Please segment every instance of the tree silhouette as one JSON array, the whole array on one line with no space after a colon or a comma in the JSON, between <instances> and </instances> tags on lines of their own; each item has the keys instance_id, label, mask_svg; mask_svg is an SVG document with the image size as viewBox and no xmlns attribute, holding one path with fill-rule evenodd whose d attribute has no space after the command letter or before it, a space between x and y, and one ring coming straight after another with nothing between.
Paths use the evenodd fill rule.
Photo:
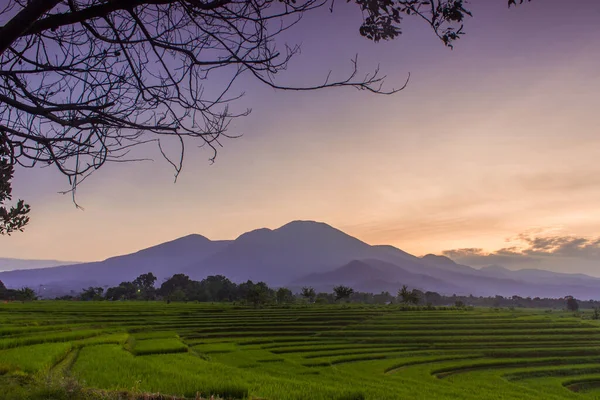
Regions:
<instances>
[{"instance_id":1,"label":"tree silhouette","mask_svg":"<svg viewBox=\"0 0 600 400\"><path fill-rule=\"evenodd\" d=\"M23 288L16 291L16 299L20 300L21 301L30 301L37 300L37 295L36 295L34 290L28 287L23 287Z\"/></svg>"},{"instance_id":2,"label":"tree silhouette","mask_svg":"<svg viewBox=\"0 0 600 400\"><path fill-rule=\"evenodd\" d=\"M292 291L287 288L284 287L280 287L276 292L276 299L278 304L281 304L290 303L294 301L294 297Z\"/></svg>"},{"instance_id":3,"label":"tree silhouette","mask_svg":"<svg viewBox=\"0 0 600 400\"><path fill-rule=\"evenodd\" d=\"M104 289L101 287L91 287L91 286L86 289L83 289L82 293L80 295L80 299L85 301L96 300L101 300Z\"/></svg>"},{"instance_id":4,"label":"tree silhouette","mask_svg":"<svg viewBox=\"0 0 600 400\"><path fill-rule=\"evenodd\" d=\"M68 178L74 195L78 184L106 163L146 159L129 154L133 147L153 142L178 175L182 168L187 144L206 146L212 150L209 159L213 161L222 138L235 136L227 132L232 119L248 115L249 109L235 110L230 105L244 93L233 92L234 84L243 74L275 89L299 91L349 87L380 94L391 94L403 89L406 82L388 89L383 87L384 78L377 69L365 74L359 74L357 59L352 60L346 75L336 80L329 73L323 81L307 86L286 85L275 79L301 48L287 45L282 51L274 45L279 35L300 22L305 13L355 6L365 16L358 32L373 42L394 39L400 35L403 17L412 16L424 22L445 45L450 46L463 35L463 22L470 14L461 0L349 0L347 5L337 5L331 0L9 0L0 11L0 75L0 142L8 148L9 164L27 167L53 165ZM20 229L27 221L23 216L28 209L19 202L7 230ZM175 157L168 156L164 146L167 139L174 139L180 148ZM4 185L13 175L0 177Z\"/></svg>"},{"instance_id":5,"label":"tree silhouette","mask_svg":"<svg viewBox=\"0 0 600 400\"><path fill-rule=\"evenodd\" d=\"M301 291L301 295L308 301L312 303L313 302L314 302L316 295L314 288L310 287L303 287Z\"/></svg>"},{"instance_id":6,"label":"tree silhouette","mask_svg":"<svg viewBox=\"0 0 600 400\"><path fill-rule=\"evenodd\" d=\"M567 308L570 312L571 311L575 312L579 310L579 305L577 301L574 297L570 296L568 296L566 297L567 301Z\"/></svg>"},{"instance_id":7,"label":"tree silhouette","mask_svg":"<svg viewBox=\"0 0 600 400\"><path fill-rule=\"evenodd\" d=\"M403 285L401 289L398 292L398 296L401 300L403 303L416 305L419 303L420 299L419 293L421 293L415 289L412 290L412 291L408 289L407 285Z\"/></svg>"},{"instance_id":8,"label":"tree silhouette","mask_svg":"<svg viewBox=\"0 0 600 400\"><path fill-rule=\"evenodd\" d=\"M16 205L11 207L5 206L5 202L12 200L12 187L11 182L14 172L14 166L13 162L14 158L11 153L12 149L0 132L0 235L9 235L15 231L22 231L24 227L29 221L28 214L30 210L29 206L24 203L23 200L19 200Z\"/></svg>"},{"instance_id":9,"label":"tree silhouette","mask_svg":"<svg viewBox=\"0 0 600 400\"><path fill-rule=\"evenodd\" d=\"M263 305L268 303L272 298L273 291L269 288L267 284L263 282L259 282L249 287L249 289L246 295L246 299L249 303L253 304L255 308L257 308Z\"/></svg>"},{"instance_id":10,"label":"tree silhouette","mask_svg":"<svg viewBox=\"0 0 600 400\"><path fill-rule=\"evenodd\" d=\"M342 299L349 298L354 292L354 290L350 287L342 285L334 286L333 290L335 294L335 300L337 301Z\"/></svg>"}]
</instances>

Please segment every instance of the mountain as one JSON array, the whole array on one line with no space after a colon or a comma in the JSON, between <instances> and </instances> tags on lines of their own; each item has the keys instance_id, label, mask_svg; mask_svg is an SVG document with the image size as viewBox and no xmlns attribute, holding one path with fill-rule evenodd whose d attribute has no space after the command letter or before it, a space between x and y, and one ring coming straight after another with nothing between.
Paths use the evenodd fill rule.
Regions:
<instances>
[{"instance_id":1,"label":"mountain","mask_svg":"<svg viewBox=\"0 0 600 400\"><path fill-rule=\"evenodd\" d=\"M69 261L47 260L34 260L24 259L4 258L0 258L0 271L23 270L27 269L42 268L52 267L64 265L77 264L78 262Z\"/></svg>"},{"instance_id":2,"label":"mountain","mask_svg":"<svg viewBox=\"0 0 600 400\"><path fill-rule=\"evenodd\" d=\"M243 234L224 248L207 259L200 261L185 271L189 276L197 278L212 274L222 274L235 281L241 281L249 279L256 281L264 281L274 285L287 285L292 281L308 274L331 271L353 260L368 259L375 259L392 263L412 273L422 273L425 266L420 259L392 246L372 246L324 223L311 221L294 221L274 230L263 228ZM437 268L430 268L432 273Z\"/></svg>"},{"instance_id":3,"label":"mountain","mask_svg":"<svg viewBox=\"0 0 600 400\"><path fill-rule=\"evenodd\" d=\"M449 258L448 257L431 254L428 254L422 257L421 256L421 261L426 264L431 266L435 266L444 270L457 272L460 273L473 274L478 275L480 270L464 265L458 264Z\"/></svg>"},{"instance_id":4,"label":"mountain","mask_svg":"<svg viewBox=\"0 0 600 400\"><path fill-rule=\"evenodd\" d=\"M43 268L24 270L18 270L0 273L0 278L7 287L20 287L25 286L36 287L41 285L59 287L69 290L79 290L84 287L97 286L116 285L123 281L131 281L141 274L149 272L153 272L157 277L159 283L166 278L185 269L185 267L218 251L228 244L228 241L212 241L200 235L190 235L175 240L157 245L131 254L114 257L98 262L85 263L49 268Z\"/></svg>"},{"instance_id":5,"label":"mountain","mask_svg":"<svg viewBox=\"0 0 600 400\"><path fill-rule=\"evenodd\" d=\"M257 281L266 281L276 285L284 285L303 275L331 270L354 259L369 258L376 254L372 246L326 224L312 221L293 221L277 229L260 229L243 234L220 251L207 259L199 262L187 270L190 276L197 277L220 273L236 281L251 279Z\"/></svg>"},{"instance_id":6,"label":"mountain","mask_svg":"<svg viewBox=\"0 0 600 400\"><path fill-rule=\"evenodd\" d=\"M393 264L379 260L367 259L365 260L354 260L334 270L322 273L313 273L292 282L288 285L292 288L300 288L304 286L312 286L315 290L330 292L332 287L340 284L349 286L358 291L375 292L388 291L394 295L403 284L425 291L429 290L447 293L461 291L461 288L429 275L411 273Z\"/></svg>"},{"instance_id":7,"label":"mountain","mask_svg":"<svg viewBox=\"0 0 600 400\"><path fill-rule=\"evenodd\" d=\"M511 270L498 265L486 266L480 269L485 275L493 277L503 277L517 280L527 282L540 284L563 285L567 284L572 285L591 286L593 287L600 284L600 278L593 277L582 274L569 274L537 269L527 269Z\"/></svg>"},{"instance_id":8,"label":"mountain","mask_svg":"<svg viewBox=\"0 0 600 400\"><path fill-rule=\"evenodd\" d=\"M309 221L294 221L275 229L258 229L243 234L231 241L212 241L200 235L190 235L129 254L110 258L99 262L4 272L0 273L0 278L8 287L39 286L58 288L65 291L76 290L89 286L104 286L132 280L142 273L153 272L158 278L158 284L175 273L184 273L195 279L201 279L208 275L221 274L236 282L249 280L263 281L273 286L287 286L294 288L309 285L329 292L334 285L347 284L358 290L377 292L384 290L394 293L403 284L426 291L436 291L441 293L482 296L499 295L505 296L558 297L569 295L587 299L600 297L600 279L574 274L560 274L548 271L534 270L512 271L499 266L477 269L457 263L446 257L429 254L422 257L417 257L392 246L382 245L370 245L324 223Z\"/></svg>"}]
</instances>

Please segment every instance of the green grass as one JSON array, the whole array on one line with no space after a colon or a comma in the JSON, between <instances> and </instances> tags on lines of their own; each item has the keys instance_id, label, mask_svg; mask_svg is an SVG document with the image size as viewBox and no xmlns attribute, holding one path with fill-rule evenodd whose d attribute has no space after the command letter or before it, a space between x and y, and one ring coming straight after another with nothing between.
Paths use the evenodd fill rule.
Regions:
<instances>
[{"instance_id":1,"label":"green grass","mask_svg":"<svg viewBox=\"0 0 600 400\"><path fill-rule=\"evenodd\" d=\"M394 306L310 306L257 309L221 304L142 302L41 302L0 304L0 399L78 399L119 398L128 393L131 398L159 398L157 393L193 399L197 396L238 399L288 400L497 399L600 399L600 324L595 321L582 320L564 312L547 313L534 310L497 311L488 309L416 311Z\"/></svg>"},{"instance_id":2,"label":"green grass","mask_svg":"<svg viewBox=\"0 0 600 400\"><path fill-rule=\"evenodd\" d=\"M135 344L131 350L133 354L138 356L142 355L175 353L186 352L188 351L188 347L177 338L164 338L162 339L156 339L136 340Z\"/></svg>"}]
</instances>

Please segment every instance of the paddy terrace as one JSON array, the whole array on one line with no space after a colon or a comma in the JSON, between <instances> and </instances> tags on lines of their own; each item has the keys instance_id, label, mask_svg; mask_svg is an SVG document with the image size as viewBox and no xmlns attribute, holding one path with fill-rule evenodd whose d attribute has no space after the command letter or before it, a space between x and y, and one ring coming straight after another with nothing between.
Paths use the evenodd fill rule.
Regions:
<instances>
[{"instance_id":1,"label":"paddy terrace","mask_svg":"<svg viewBox=\"0 0 600 400\"><path fill-rule=\"evenodd\" d=\"M565 312L532 310L443 310L407 309L397 306L302 306L256 309L231 305L151 302L40 302L0 304L0 398L13 399L62 398L72 392L75 398L163 398L159 394L188 398L266 399L270 400L451 399L600 399L600 324Z\"/></svg>"}]
</instances>

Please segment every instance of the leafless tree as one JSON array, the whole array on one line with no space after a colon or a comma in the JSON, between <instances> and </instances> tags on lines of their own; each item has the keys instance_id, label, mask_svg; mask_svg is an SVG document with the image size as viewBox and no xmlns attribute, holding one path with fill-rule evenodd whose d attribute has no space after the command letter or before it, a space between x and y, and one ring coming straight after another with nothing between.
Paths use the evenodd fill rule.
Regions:
<instances>
[{"instance_id":1,"label":"leafless tree","mask_svg":"<svg viewBox=\"0 0 600 400\"><path fill-rule=\"evenodd\" d=\"M410 15L423 20L448 47L463 34L463 21L470 14L461 0L349 0L337 6L333 0L9 0L0 13L0 137L7 149L10 164L31 167L38 165L54 165L69 179L73 192L84 179L107 162L136 160L131 148L146 143L153 143L174 168L176 176L182 169L186 143L209 146L213 160L221 138L228 136L228 127L233 119L247 115L249 110L234 111L230 105L243 94L233 91L234 82L242 75L248 75L273 88L285 90L313 90L338 87L350 87L378 94L391 94L403 89L406 82L395 88L383 87L384 78L378 69L359 76L357 60L352 60L345 79L333 80L328 76L321 82L309 87L286 86L275 79L299 50L297 46L283 46L275 40L283 32L300 22L303 15L322 9L333 11L338 7L358 7L364 17L359 33L373 41L393 39L400 35L402 18ZM161 142L162 138L175 138L181 150L175 158L168 157Z\"/></svg>"}]
</instances>

